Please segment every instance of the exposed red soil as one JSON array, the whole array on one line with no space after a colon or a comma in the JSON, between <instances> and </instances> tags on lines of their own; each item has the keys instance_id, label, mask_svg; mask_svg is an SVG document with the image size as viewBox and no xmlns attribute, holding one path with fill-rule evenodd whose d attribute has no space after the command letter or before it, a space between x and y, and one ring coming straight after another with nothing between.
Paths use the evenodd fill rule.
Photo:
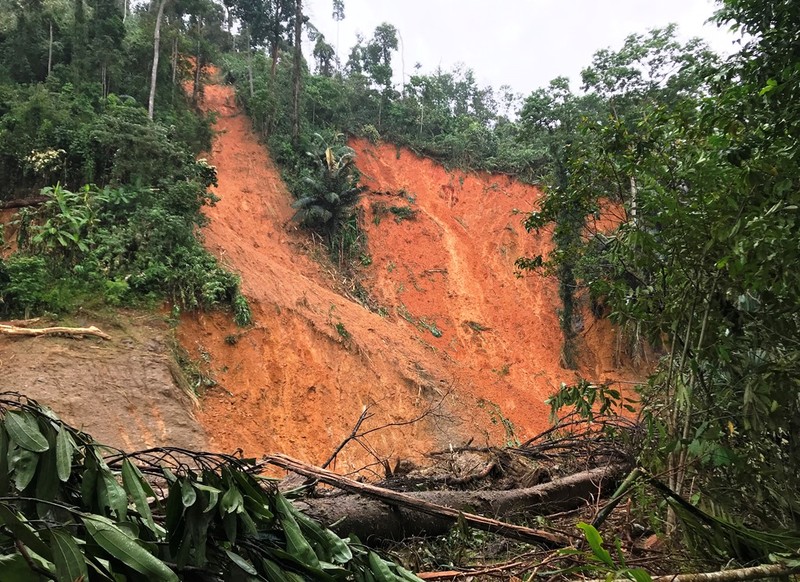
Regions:
<instances>
[{"instance_id":1,"label":"exposed red soil","mask_svg":"<svg viewBox=\"0 0 800 582\"><path fill-rule=\"evenodd\" d=\"M382 309L379 315L336 292L336 279L318 247L292 223L291 199L264 147L259 144L247 118L237 109L232 88L213 84L205 89L205 107L218 112L217 137L209 161L218 168L220 203L206 211L212 222L204 230L207 247L242 276L244 294L249 298L255 322L251 329L237 329L224 314L183 316L178 337L193 356L206 360L219 385L206 393L198 417L208 431L211 448L226 451L242 448L247 455L284 451L312 462L322 462L349 432L365 404L374 407L368 427L402 422L420 415L445 397L439 413L409 425L391 427L369 435L368 444L378 456L390 459L417 458L425 451L475 438L478 443L503 441L509 419L520 440L546 427L549 410L543 401L563 381L573 381L576 373L560 368L561 337L556 314L558 302L555 282L535 276L516 277L513 264L518 256L538 254L549 245L549 237L529 235L521 226L522 212L534 208L540 192L504 177L448 171L407 151L359 140L353 143L364 182L373 192L362 202L372 264L363 270L363 284ZM633 375L614 369L612 331L606 322L587 323L583 344L589 347L581 373L595 381ZM373 202L391 206L410 205L417 218L395 222L391 213L375 224ZM340 456L339 471L364 466L372 457L354 443Z\"/></svg>"}]
</instances>

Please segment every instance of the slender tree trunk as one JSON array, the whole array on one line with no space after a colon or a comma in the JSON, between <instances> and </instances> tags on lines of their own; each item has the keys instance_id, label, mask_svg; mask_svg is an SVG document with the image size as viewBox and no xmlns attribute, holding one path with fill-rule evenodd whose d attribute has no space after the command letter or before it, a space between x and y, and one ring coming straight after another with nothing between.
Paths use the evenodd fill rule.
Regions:
<instances>
[{"instance_id":1,"label":"slender tree trunk","mask_svg":"<svg viewBox=\"0 0 800 582\"><path fill-rule=\"evenodd\" d=\"M160 30L163 18L164 10L166 5L169 0L161 0L159 6L155 24L154 37L154 52L150 83L150 89L148 105L148 118L152 121L154 114L154 106L159 58L160 40Z\"/></svg>"},{"instance_id":2,"label":"slender tree trunk","mask_svg":"<svg viewBox=\"0 0 800 582\"><path fill-rule=\"evenodd\" d=\"M277 64L278 54L279 39L275 38L273 41L271 48L271 78L273 83L276 75L276 68Z\"/></svg>"},{"instance_id":3,"label":"slender tree trunk","mask_svg":"<svg viewBox=\"0 0 800 582\"><path fill-rule=\"evenodd\" d=\"M199 99L201 88L202 57L201 50L201 22L199 17L197 20L197 33L198 35L195 59L195 70L193 90L192 98L192 102L196 105Z\"/></svg>"},{"instance_id":4,"label":"slender tree trunk","mask_svg":"<svg viewBox=\"0 0 800 582\"><path fill-rule=\"evenodd\" d=\"M50 20L49 27L49 34L48 55L47 74L50 75L52 67L53 40L53 25L52 20Z\"/></svg>"},{"instance_id":5,"label":"slender tree trunk","mask_svg":"<svg viewBox=\"0 0 800 582\"><path fill-rule=\"evenodd\" d=\"M250 34L248 29L247 43L248 57L248 74L250 97L253 98L254 96L254 84L253 75L252 52Z\"/></svg>"},{"instance_id":6,"label":"slender tree trunk","mask_svg":"<svg viewBox=\"0 0 800 582\"><path fill-rule=\"evenodd\" d=\"M173 40L173 44L171 57L172 79L172 83L175 87L177 80L178 53L178 40L177 35Z\"/></svg>"},{"instance_id":7,"label":"slender tree trunk","mask_svg":"<svg viewBox=\"0 0 800 582\"><path fill-rule=\"evenodd\" d=\"M294 50L293 77L293 111L292 142L295 147L299 144L300 130L300 101L301 79L301 70L302 50L301 46L302 34L302 22L303 18L302 7L302 0L296 0L295 15L294 40L295 45Z\"/></svg>"}]
</instances>

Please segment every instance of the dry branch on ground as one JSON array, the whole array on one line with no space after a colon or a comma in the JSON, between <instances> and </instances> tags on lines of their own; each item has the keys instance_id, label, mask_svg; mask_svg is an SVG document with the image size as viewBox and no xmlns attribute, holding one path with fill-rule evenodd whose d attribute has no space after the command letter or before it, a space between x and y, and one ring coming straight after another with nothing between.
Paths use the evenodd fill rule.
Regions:
<instances>
[{"instance_id":1,"label":"dry branch on ground","mask_svg":"<svg viewBox=\"0 0 800 582\"><path fill-rule=\"evenodd\" d=\"M94 326L86 327L60 327L32 328L20 327L13 325L0 324L0 334L16 336L38 336L61 335L76 338L80 338L86 336L95 336L107 340L111 340L111 336Z\"/></svg>"}]
</instances>

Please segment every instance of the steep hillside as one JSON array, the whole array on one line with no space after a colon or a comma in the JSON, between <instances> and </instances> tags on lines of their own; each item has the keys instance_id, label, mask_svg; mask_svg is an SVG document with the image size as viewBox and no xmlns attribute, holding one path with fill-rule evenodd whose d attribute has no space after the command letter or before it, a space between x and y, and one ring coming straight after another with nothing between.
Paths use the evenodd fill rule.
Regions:
<instances>
[{"instance_id":1,"label":"steep hillside","mask_svg":"<svg viewBox=\"0 0 800 582\"><path fill-rule=\"evenodd\" d=\"M337 282L318 247L292 221L291 198L269 158L250 129L249 121L236 107L232 87L211 86L206 89L206 107L219 112L218 136L209 160L218 168L220 202L208 211L211 222L204 232L207 246L242 277L244 292L253 307L255 326L246 330L235 329L222 315L186 315L182 321L178 336L192 355L205 362L220 385L206 393L198 417L209 433L211 448L229 451L241 448L249 455L282 450L315 462L322 462L349 432L365 405L375 414L363 428L394 425L369 435L363 448L352 444L340 458L339 469L361 466L375 454L388 459L415 458L428 449L471 440L497 442L512 437L530 435L546 426L547 409L542 400L561 382L575 377L560 367L560 335L555 310L557 295L553 282L536 277L515 277L513 263L519 255L536 253L549 239L525 234L518 211L530 210L540 195L535 188L520 185L507 178L451 172L393 146L354 142L358 165L370 190L363 203L370 257L364 257L364 286L378 307L374 312L336 292ZM617 377L608 348L584 372L599 379ZM409 206L410 220L391 212L391 206ZM594 344L612 345L610 334ZM418 416L425 416L421 422L402 424ZM601 328L586 326L594 335Z\"/></svg>"}]
</instances>

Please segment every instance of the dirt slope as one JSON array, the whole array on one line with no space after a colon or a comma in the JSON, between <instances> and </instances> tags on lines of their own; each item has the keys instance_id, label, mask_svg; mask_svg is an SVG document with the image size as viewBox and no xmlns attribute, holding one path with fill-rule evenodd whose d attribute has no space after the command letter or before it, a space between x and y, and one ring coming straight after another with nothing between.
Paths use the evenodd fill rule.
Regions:
<instances>
[{"instance_id":1,"label":"dirt slope","mask_svg":"<svg viewBox=\"0 0 800 582\"><path fill-rule=\"evenodd\" d=\"M354 142L365 183L374 191L363 202L372 264L364 270L364 284L381 307L379 315L331 290L336 287L319 249L291 223L290 197L265 151L251 131L249 120L236 109L232 87L209 86L205 93L206 107L219 113L218 136L209 160L218 168L220 203L207 211L212 223L204 231L207 246L242 277L244 292L253 307L255 326L239 331L222 315L185 316L178 335L192 355L205 361L220 385L206 393L198 417L209 433L211 448L230 451L240 448L250 455L280 451L321 463L349 431L365 404L375 413L367 427L401 423L429 411L432 403L445 402L420 422L371 433L365 445L384 459L415 458L430 448L458 444L467 439L502 441L513 426L520 439L545 427L548 412L543 401L558 383L575 377L560 367L560 337L555 311L557 296L553 282L534 277L516 278L512 264L519 255L536 253L548 241L525 234L517 210L529 210L540 194L507 178L451 172L392 146ZM617 377L612 365L610 330L589 326L603 352L587 359L589 377ZM372 203L412 206L417 219L394 222L392 213L375 221ZM372 457L362 448L352 444L340 459L339 470L363 466Z\"/></svg>"},{"instance_id":2,"label":"dirt slope","mask_svg":"<svg viewBox=\"0 0 800 582\"><path fill-rule=\"evenodd\" d=\"M170 345L169 330L163 320L155 316L119 312L112 317L93 314L78 315L75 321L62 323L81 326L98 325L113 338L109 341L90 338L76 339L57 337L18 337L0 336L0 389L19 392L50 407L64 420L89 433L100 443L131 451L156 446L175 446L202 450L208 447L205 431L197 422L193 414L196 406L175 384L174 378L177 371Z\"/></svg>"}]
</instances>

